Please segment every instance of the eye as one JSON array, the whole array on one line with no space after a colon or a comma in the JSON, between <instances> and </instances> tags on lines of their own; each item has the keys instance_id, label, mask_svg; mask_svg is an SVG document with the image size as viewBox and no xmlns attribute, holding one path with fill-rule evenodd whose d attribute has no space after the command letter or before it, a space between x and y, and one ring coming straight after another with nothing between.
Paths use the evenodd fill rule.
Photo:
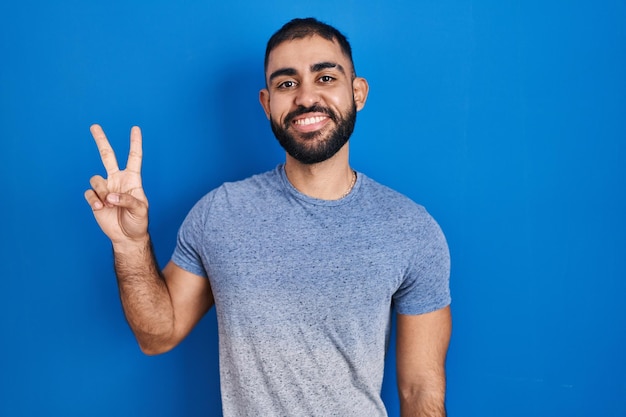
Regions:
<instances>
[{"instance_id":1,"label":"eye","mask_svg":"<svg viewBox=\"0 0 626 417\"><path fill-rule=\"evenodd\" d=\"M281 89L289 89L295 87L296 85L295 81L291 80L287 80L278 84L278 88Z\"/></svg>"},{"instance_id":2,"label":"eye","mask_svg":"<svg viewBox=\"0 0 626 417\"><path fill-rule=\"evenodd\" d=\"M324 75L319 78L319 80L320 82L325 83L330 83L335 80L335 78L331 76L328 75Z\"/></svg>"}]
</instances>

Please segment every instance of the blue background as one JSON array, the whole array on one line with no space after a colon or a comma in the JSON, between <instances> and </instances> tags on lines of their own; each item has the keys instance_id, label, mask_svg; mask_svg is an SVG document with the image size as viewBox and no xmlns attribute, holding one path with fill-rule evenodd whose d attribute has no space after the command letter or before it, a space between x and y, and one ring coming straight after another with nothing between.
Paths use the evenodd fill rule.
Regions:
<instances>
[{"instance_id":1,"label":"blue background","mask_svg":"<svg viewBox=\"0 0 626 417\"><path fill-rule=\"evenodd\" d=\"M144 184L151 202L151 229L161 264L169 260L178 227L191 205L213 186L272 168L284 159L256 98L264 83L262 61L266 39L291 17L315 16L339 27L352 40L357 71L370 81L369 101L359 116L352 144L352 166L426 206L444 228L451 248L454 331L448 359L448 409L450 416L607 416L626 416L626 197L626 3L622 1L326 1L310 2L278 1L57 1L27 0L0 4L0 151L2 264L0 316L0 416L220 416L215 318L212 311L176 350L156 358L141 355L120 309L109 246L82 197L91 175L104 172L88 129L91 123L102 123L122 161L127 153L129 127L138 123L144 131ZM397 414L392 352L383 392L392 416Z\"/></svg>"}]
</instances>

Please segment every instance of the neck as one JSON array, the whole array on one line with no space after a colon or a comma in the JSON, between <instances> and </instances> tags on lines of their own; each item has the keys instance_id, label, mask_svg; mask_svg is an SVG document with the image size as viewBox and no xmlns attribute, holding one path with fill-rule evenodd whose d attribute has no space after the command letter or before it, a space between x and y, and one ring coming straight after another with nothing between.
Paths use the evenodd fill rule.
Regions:
<instances>
[{"instance_id":1,"label":"neck","mask_svg":"<svg viewBox=\"0 0 626 417\"><path fill-rule=\"evenodd\" d=\"M299 191L309 197L326 200L336 200L345 197L351 190L354 185L355 179L355 173L351 168L348 161L347 143L338 153L328 160L315 164L303 164L288 155L286 156L285 171L288 179L293 186Z\"/></svg>"}]
</instances>

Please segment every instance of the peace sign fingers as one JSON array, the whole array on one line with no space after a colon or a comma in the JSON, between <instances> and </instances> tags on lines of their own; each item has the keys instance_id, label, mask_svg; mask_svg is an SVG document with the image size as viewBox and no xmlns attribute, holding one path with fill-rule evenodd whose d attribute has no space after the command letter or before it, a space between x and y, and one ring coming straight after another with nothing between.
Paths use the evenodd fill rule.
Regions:
<instances>
[{"instance_id":1,"label":"peace sign fingers","mask_svg":"<svg viewBox=\"0 0 626 417\"><path fill-rule=\"evenodd\" d=\"M103 130L100 125L95 124L90 127L91 133L95 141L99 151L101 158L103 164L106 170L108 176L109 176L119 171L119 168L115 154Z\"/></svg>"},{"instance_id":2,"label":"peace sign fingers","mask_svg":"<svg viewBox=\"0 0 626 417\"><path fill-rule=\"evenodd\" d=\"M92 188L85 192L85 198L92 208L95 217L101 228L113 242L120 242L126 239L144 236L147 232L148 218L148 202L142 187L141 171L142 159L142 136L139 127L133 127L130 136L130 149L125 169L120 169L113 149L100 125L94 124L89 128L95 141L107 174L106 179L99 175L93 176L90 182Z\"/></svg>"}]
</instances>

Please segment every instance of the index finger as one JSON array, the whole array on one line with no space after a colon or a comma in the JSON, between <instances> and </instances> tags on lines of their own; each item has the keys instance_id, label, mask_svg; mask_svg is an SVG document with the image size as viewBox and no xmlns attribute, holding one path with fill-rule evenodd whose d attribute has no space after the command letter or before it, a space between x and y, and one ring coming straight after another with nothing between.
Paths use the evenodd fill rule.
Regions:
<instances>
[{"instance_id":1,"label":"index finger","mask_svg":"<svg viewBox=\"0 0 626 417\"><path fill-rule=\"evenodd\" d=\"M95 124L90 127L91 133L95 141L99 151L101 158L103 164L105 168L108 175L119 171L119 168L115 154L103 130L99 124Z\"/></svg>"}]
</instances>

